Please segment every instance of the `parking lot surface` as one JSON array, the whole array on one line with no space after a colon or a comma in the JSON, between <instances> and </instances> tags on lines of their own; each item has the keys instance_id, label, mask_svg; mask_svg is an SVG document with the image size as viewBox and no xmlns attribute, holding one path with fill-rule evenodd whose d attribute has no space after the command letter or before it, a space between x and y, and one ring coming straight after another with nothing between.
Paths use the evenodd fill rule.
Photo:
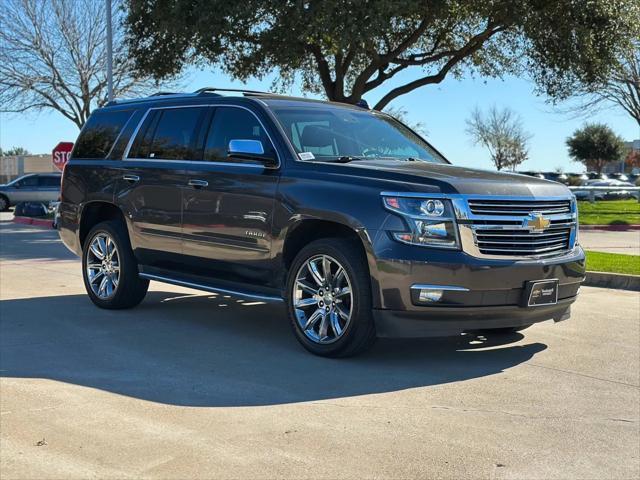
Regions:
<instances>
[{"instance_id":1,"label":"parking lot surface","mask_svg":"<svg viewBox=\"0 0 640 480\"><path fill-rule=\"evenodd\" d=\"M379 341L368 354L352 359L331 360L314 357L301 348L290 333L282 306L246 301L155 283L142 305L131 311L109 311L96 309L84 294L79 261L62 246L54 232L0 221L0 478L17 478L483 478L637 478L640 474L640 300L637 293L583 287L571 320L557 324L548 321L514 336L467 335L451 339Z\"/></svg>"}]
</instances>

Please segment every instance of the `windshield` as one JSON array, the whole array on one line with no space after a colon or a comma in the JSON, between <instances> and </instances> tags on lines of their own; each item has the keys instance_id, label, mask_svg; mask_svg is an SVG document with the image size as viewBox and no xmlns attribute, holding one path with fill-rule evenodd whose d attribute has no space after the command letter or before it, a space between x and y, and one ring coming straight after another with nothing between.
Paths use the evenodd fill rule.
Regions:
<instances>
[{"instance_id":1,"label":"windshield","mask_svg":"<svg viewBox=\"0 0 640 480\"><path fill-rule=\"evenodd\" d=\"M437 163L448 163L442 156L417 135L394 119L386 115L365 110L360 111L349 108L330 107L324 108L309 108L288 107L272 109L275 115L297 152L301 160L314 160L329 161L345 158L360 160L378 159L415 160Z\"/></svg>"}]
</instances>

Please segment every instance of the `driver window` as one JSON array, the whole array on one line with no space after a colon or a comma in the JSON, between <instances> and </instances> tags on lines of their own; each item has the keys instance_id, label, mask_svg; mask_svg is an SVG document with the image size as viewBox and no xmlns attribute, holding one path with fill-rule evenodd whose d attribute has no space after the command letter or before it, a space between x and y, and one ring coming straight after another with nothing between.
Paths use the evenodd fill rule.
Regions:
<instances>
[{"instance_id":1,"label":"driver window","mask_svg":"<svg viewBox=\"0 0 640 480\"><path fill-rule=\"evenodd\" d=\"M267 135L259 121L253 114L246 110L240 108L226 107L217 107L214 114L207 136L203 158L205 161L228 162L238 163L238 159L230 159L226 156L230 140L260 140L266 153L275 151Z\"/></svg>"}]
</instances>

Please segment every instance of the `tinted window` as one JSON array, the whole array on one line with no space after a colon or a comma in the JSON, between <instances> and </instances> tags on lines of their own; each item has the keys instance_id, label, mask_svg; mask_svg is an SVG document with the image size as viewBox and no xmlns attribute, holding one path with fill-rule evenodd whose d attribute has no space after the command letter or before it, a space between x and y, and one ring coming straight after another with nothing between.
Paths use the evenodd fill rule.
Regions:
<instances>
[{"instance_id":1,"label":"tinted window","mask_svg":"<svg viewBox=\"0 0 640 480\"><path fill-rule=\"evenodd\" d=\"M13 183L14 186L19 187L34 187L38 185L38 177L36 176L28 176L30 177L25 177L14 182Z\"/></svg>"},{"instance_id":2,"label":"tinted window","mask_svg":"<svg viewBox=\"0 0 640 480\"><path fill-rule=\"evenodd\" d=\"M195 137L198 125L206 108L174 108L159 111L156 118L152 123L158 122L154 129L152 124L143 135L148 136L151 140L148 148L143 145L140 158L173 159L194 159ZM153 133L149 132L153 129Z\"/></svg>"},{"instance_id":3,"label":"tinted window","mask_svg":"<svg viewBox=\"0 0 640 480\"><path fill-rule=\"evenodd\" d=\"M131 110L123 111L112 111L100 110L93 113L88 120L75 144L72 156L75 158L105 158L111 149L118 135L132 114Z\"/></svg>"},{"instance_id":4,"label":"tinted window","mask_svg":"<svg viewBox=\"0 0 640 480\"><path fill-rule=\"evenodd\" d=\"M230 140L258 140L262 142L265 153L269 153L273 152L273 148L266 133L258 120L253 114L246 110L238 108L224 107L217 107L207 136L204 152L204 159L211 161L228 161L237 162L236 159L227 160L227 151Z\"/></svg>"},{"instance_id":5,"label":"tinted window","mask_svg":"<svg viewBox=\"0 0 640 480\"><path fill-rule=\"evenodd\" d=\"M61 182L61 178L58 176L41 176L43 177L39 177L39 186L46 187L60 187Z\"/></svg>"}]
</instances>

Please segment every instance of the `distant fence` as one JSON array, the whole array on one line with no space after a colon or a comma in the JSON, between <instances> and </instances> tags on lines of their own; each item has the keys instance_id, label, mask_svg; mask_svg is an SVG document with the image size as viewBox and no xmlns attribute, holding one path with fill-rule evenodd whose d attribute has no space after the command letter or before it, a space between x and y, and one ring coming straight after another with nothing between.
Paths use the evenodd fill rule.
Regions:
<instances>
[{"instance_id":1,"label":"distant fence","mask_svg":"<svg viewBox=\"0 0 640 480\"><path fill-rule=\"evenodd\" d=\"M582 191L586 191L589 195L588 199L592 204L597 200L596 193L601 192L607 193L609 192L622 191L633 192L640 203L640 187L611 186L569 186L570 190L573 192Z\"/></svg>"}]
</instances>

